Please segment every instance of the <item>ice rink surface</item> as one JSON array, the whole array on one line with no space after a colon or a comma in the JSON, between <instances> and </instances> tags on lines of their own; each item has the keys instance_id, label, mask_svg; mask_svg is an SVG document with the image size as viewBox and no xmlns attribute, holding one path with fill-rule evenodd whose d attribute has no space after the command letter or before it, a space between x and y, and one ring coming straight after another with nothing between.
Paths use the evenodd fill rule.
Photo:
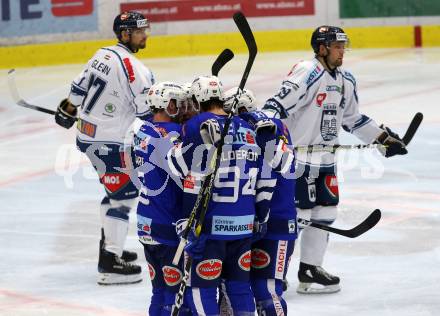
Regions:
<instances>
[{"instance_id":1,"label":"ice rink surface","mask_svg":"<svg viewBox=\"0 0 440 316\"><path fill-rule=\"evenodd\" d=\"M325 316L358 315L440 316L440 104L440 48L422 49L356 50L347 53L344 65L357 79L361 110L379 123L384 123L402 135L414 114L419 111L426 117L409 147L409 155L386 159L372 150L340 152L340 195L339 216L334 226L348 228L355 226L376 208L382 209L383 216L377 227L354 240L332 235L324 267L341 278L342 291L333 295L306 296L295 293L298 251L291 262L288 278L290 286L285 295L291 315ZM10 97L7 85L7 71L0 71L0 202L0 315L146 315L151 289L144 258L140 261L144 269L145 280L137 285L105 287L96 284L97 260L100 223L99 205L104 193L85 157L81 156L74 146L75 132L58 127L51 116L16 106ZM17 84L23 98L32 103L54 109L68 93L70 82L84 65L56 66L17 70ZM282 79L297 61L312 58L311 52L259 53L246 86L254 90L260 104L277 91ZM216 56L172 59L157 59L144 61L155 73L158 81L170 80L182 83L193 79L196 75L207 74ZM247 55L237 55L219 74L226 87L238 85ZM135 216L132 216L127 248L136 251L143 258L141 247L136 238ZM341 143L359 143L355 138L343 132Z\"/></svg>"}]
</instances>

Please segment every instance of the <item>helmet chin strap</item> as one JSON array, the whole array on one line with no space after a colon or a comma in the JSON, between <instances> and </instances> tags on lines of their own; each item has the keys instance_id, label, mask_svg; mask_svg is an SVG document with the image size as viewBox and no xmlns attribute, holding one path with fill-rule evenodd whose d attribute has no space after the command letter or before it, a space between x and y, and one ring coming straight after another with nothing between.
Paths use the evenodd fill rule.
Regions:
<instances>
[{"instance_id":1,"label":"helmet chin strap","mask_svg":"<svg viewBox=\"0 0 440 316\"><path fill-rule=\"evenodd\" d=\"M327 47L325 47L326 49L327 54L325 56L321 56L323 59L326 66L331 74L334 74L337 67L331 68L329 64L328 63L328 59L329 51Z\"/></svg>"},{"instance_id":2,"label":"helmet chin strap","mask_svg":"<svg viewBox=\"0 0 440 316\"><path fill-rule=\"evenodd\" d=\"M132 35L131 31L130 31L127 29L129 37L129 39L127 43L122 42L122 39L119 40L119 42L125 46L127 48L133 53L137 53L139 50L139 48L136 49L132 47L131 43Z\"/></svg>"}]
</instances>

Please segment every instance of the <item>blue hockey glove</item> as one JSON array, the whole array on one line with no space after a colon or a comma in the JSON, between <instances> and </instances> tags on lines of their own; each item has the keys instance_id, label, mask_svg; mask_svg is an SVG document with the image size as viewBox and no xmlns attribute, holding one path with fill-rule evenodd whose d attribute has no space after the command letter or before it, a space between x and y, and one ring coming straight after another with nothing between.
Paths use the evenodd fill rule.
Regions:
<instances>
[{"instance_id":1,"label":"blue hockey glove","mask_svg":"<svg viewBox=\"0 0 440 316\"><path fill-rule=\"evenodd\" d=\"M202 234L198 237L195 236L194 231L191 230L188 236L188 240L187 244L184 249L188 254L190 256L195 260L198 260L202 258L205 247L206 241L208 236L204 234Z\"/></svg>"},{"instance_id":2,"label":"blue hockey glove","mask_svg":"<svg viewBox=\"0 0 440 316\"><path fill-rule=\"evenodd\" d=\"M269 217L269 212L268 212L266 217L265 218L261 220L255 219L254 224L253 231L252 242L255 242L263 238L267 231L267 224Z\"/></svg>"},{"instance_id":3,"label":"blue hockey glove","mask_svg":"<svg viewBox=\"0 0 440 316\"><path fill-rule=\"evenodd\" d=\"M70 103L71 102L67 99L63 99L60 103L55 114L55 122L59 125L67 129L71 128L75 122L76 120L77 112L78 112L76 107Z\"/></svg>"}]
</instances>

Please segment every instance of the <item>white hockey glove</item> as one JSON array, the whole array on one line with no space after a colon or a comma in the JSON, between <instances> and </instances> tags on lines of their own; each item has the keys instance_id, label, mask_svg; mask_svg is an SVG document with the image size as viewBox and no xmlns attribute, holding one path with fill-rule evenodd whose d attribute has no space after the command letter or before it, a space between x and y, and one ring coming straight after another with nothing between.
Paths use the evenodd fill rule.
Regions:
<instances>
[{"instance_id":1,"label":"white hockey glove","mask_svg":"<svg viewBox=\"0 0 440 316\"><path fill-rule=\"evenodd\" d=\"M207 144L216 145L219 140L220 140L221 136L220 126L217 120L213 119L209 119L201 124L200 129L200 134L205 144Z\"/></svg>"},{"instance_id":2,"label":"white hockey glove","mask_svg":"<svg viewBox=\"0 0 440 316\"><path fill-rule=\"evenodd\" d=\"M255 131L257 134L262 131L268 131L272 133L273 134L275 134L277 130L277 127L275 123L270 119L264 119L257 121L255 124Z\"/></svg>"},{"instance_id":3,"label":"white hockey glove","mask_svg":"<svg viewBox=\"0 0 440 316\"><path fill-rule=\"evenodd\" d=\"M398 134L392 132L390 128L387 127L382 124L380 128L384 130L376 139L374 143L383 144L386 147L379 147L378 149L381 154L386 157L391 157L395 155L404 155L408 153L406 146L401 139Z\"/></svg>"}]
</instances>

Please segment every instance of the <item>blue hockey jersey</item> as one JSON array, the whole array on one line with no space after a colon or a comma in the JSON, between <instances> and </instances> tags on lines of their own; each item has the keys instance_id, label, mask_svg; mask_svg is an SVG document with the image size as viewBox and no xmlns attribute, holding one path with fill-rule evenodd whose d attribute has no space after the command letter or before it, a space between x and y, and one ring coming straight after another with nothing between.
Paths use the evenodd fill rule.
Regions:
<instances>
[{"instance_id":1,"label":"blue hockey jersey","mask_svg":"<svg viewBox=\"0 0 440 316\"><path fill-rule=\"evenodd\" d=\"M274 185L274 183L259 183L261 164L262 158L260 149L256 142L254 131L248 123L238 117L233 117L223 148L220 165L213 186L211 199L208 206L202 232L209 235L210 239L218 239L231 240L244 238L252 236L254 217L264 218L268 211L268 206L272 193L263 192L263 187ZM227 115L218 115L208 112L204 112L194 117L185 124L182 129L182 142L181 153L174 154L176 166L184 178L183 212L188 216L194 206L203 181L210 169L211 160L215 158L215 146L206 142L201 132L206 122L216 122L219 135L224 126ZM261 190L261 194L256 192Z\"/></svg>"},{"instance_id":2,"label":"blue hockey jersey","mask_svg":"<svg viewBox=\"0 0 440 316\"><path fill-rule=\"evenodd\" d=\"M140 190L139 202L137 210L138 228L138 235L141 242L149 244L161 243L173 246L178 245L178 238L175 231L174 223L181 217L181 211L182 191L180 183L180 179L175 179L167 167L168 165L165 160L167 151L177 143L182 128L179 124L168 122L145 122L135 136L134 141L134 145L137 169L142 186Z\"/></svg>"},{"instance_id":3,"label":"blue hockey jersey","mask_svg":"<svg viewBox=\"0 0 440 316\"><path fill-rule=\"evenodd\" d=\"M295 165L293 159L293 146L289 132L286 126L281 120L273 118L268 118L263 112L257 111L240 114L240 117L246 121L255 129L257 129L257 142L264 151L265 163L270 166L272 175L276 180L276 186L270 204L270 214L267 232L264 238L268 239L283 240L293 240L297 238L296 212L295 201L295 175L294 177ZM265 128L258 129L260 125L265 125ZM267 121L272 122L273 128L270 125Z\"/></svg>"}]
</instances>

